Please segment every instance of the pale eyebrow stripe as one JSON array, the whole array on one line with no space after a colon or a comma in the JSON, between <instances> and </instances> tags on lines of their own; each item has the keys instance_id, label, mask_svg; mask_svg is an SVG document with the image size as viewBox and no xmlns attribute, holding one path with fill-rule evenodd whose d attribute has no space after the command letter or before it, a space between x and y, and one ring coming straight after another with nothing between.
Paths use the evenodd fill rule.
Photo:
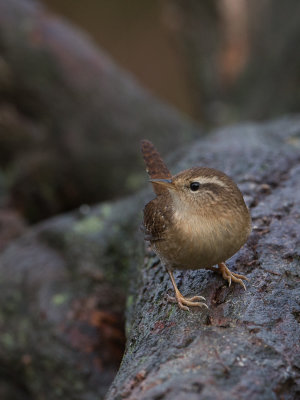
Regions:
<instances>
[{"instance_id":1,"label":"pale eyebrow stripe","mask_svg":"<svg viewBox=\"0 0 300 400\"><path fill-rule=\"evenodd\" d=\"M202 177L198 177L190 181L190 183L194 182L198 182L201 184L210 184L208 183L216 184L222 187L228 187L228 185L226 185L226 183L216 177L206 177L200 176Z\"/></svg>"}]
</instances>

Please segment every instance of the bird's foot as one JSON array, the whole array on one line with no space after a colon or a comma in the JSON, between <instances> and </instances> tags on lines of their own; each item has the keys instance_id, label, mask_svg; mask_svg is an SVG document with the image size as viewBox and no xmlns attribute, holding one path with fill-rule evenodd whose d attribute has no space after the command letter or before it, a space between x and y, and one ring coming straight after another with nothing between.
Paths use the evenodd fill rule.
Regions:
<instances>
[{"instance_id":1,"label":"bird's foot","mask_svg":"<svg viewBox=\"0 0 300 400\"><path fill-rule=\"evenodd\" d=\"M218 263L218 269L215 270L220 273L221 273L223 278L228 281L230 287L232 281L238 283L246 290L246 287L243 281L244 280L248 280L245 276L235 273L231 272L224 263L220 263L219 265Z\"/></svg>"},{"instance_id":2,"label":"bird's foot","mask_svg":"<svg viewBox=\"0 0 300 400\"><path fill-rule=\"evenodd\" d=\"M179 307L185 311L189 311L189 307L188 306L196 307L200 307L204 306L204 307L208 308L207 304L200 302L198 302L202 300L205 301L207 300L203 297L201 296L194 296L189 298L185 298L179 291L175 293L175 297L171 296L168 295L168 301L175 303L177 302Z\"/></svg>"}]
</instances>

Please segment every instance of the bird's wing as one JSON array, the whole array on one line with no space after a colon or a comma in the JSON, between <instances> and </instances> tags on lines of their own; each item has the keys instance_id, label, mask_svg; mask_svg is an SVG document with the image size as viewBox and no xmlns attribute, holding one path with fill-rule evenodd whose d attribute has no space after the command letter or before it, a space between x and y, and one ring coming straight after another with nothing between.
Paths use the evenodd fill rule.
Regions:
<instances>
[{"instance_id":1,"label":"bird's wing","mask_svg":"<svg viewBox=\"0 0 300 400\"><path fill-rule=\"evenodd\" d=\"M167 204L165 196L159 196L147 204L144 209L144 218L143 223L144 227L143 229L145 236L144 235L145 240L153 241L164 240L166 235L167 230L169 225L169 221L172 216L172 210ZM156 204L162 202L165 204Z\"/></svg>"}]
</instances>

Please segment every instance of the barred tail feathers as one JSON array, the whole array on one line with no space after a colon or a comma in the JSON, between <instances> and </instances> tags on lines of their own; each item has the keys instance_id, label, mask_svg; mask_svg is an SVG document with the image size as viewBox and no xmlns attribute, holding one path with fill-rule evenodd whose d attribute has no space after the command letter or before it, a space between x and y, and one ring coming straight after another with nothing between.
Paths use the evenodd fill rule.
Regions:
<instances>
[{"instance_id":1,"label":"barred tail feathers","mask_svg":"<svg viewBox=\"0 0 300 400\"><path fill-rule=\"evenodd\" d=\"M160 155L154 146L150 141L146 140L141 140L141 150L146 166L146 170L151 180L152 179L169 179L172 177L169 170L162 159ZM152 183L154 192L158 195L166 191L167 189L160 185Z\"/></svg>"}]
</instances>

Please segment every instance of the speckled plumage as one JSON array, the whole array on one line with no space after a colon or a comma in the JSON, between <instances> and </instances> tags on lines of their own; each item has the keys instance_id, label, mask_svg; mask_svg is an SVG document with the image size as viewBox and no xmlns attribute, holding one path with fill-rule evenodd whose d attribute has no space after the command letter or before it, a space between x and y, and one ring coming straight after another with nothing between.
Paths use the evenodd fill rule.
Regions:
<instances>
[{"instance_id":1,"label":"speckled plumage","mask_svg":"<svg viewBox=\"0 0 300 400\"><path fill-rule=\"evenodd\" d=\"M183 171L172 177L155 148L150 142L146 141L142 147L142 152L145 147L149 150L145 159L150 177L157 196L144 207L144 217L145 239L150 241L153 248L170 274L173 269L196 269L203 268L212 269L215 264L219 264L219 270L225 279L236 281L245 287L241 279L247 278L230 272L224 262L239 250L246 241L251 231L251 218L241 193L236 184L225 173L210 168L196 167ZM174 286L177 300L181 308L187 309L181 304L187 304L177 288L173 276L170 275ZM157 159L159 164L154 164Z\"/></svg>"},{"instance_id":2,"label":"speckled plumage","mask_svg":"<svg viewBox=\"0 0 300 400\"><path fill-rule=\"evenodd\" d=\"M213 169L197 167L177 174L171 179L176 189L158 196L146 205L144 212L144 224L147 237L160 257L169 268L190 269L207 268L226 260L236 253L245 242L250 232L250 217L242 196L234 182L227 176L221 172ZM190 182L202 180L204 181L197 193L192 193L189 188ZM210 179L210 183L205 183L206 179Z\"/></svg>"}]
</instances>

